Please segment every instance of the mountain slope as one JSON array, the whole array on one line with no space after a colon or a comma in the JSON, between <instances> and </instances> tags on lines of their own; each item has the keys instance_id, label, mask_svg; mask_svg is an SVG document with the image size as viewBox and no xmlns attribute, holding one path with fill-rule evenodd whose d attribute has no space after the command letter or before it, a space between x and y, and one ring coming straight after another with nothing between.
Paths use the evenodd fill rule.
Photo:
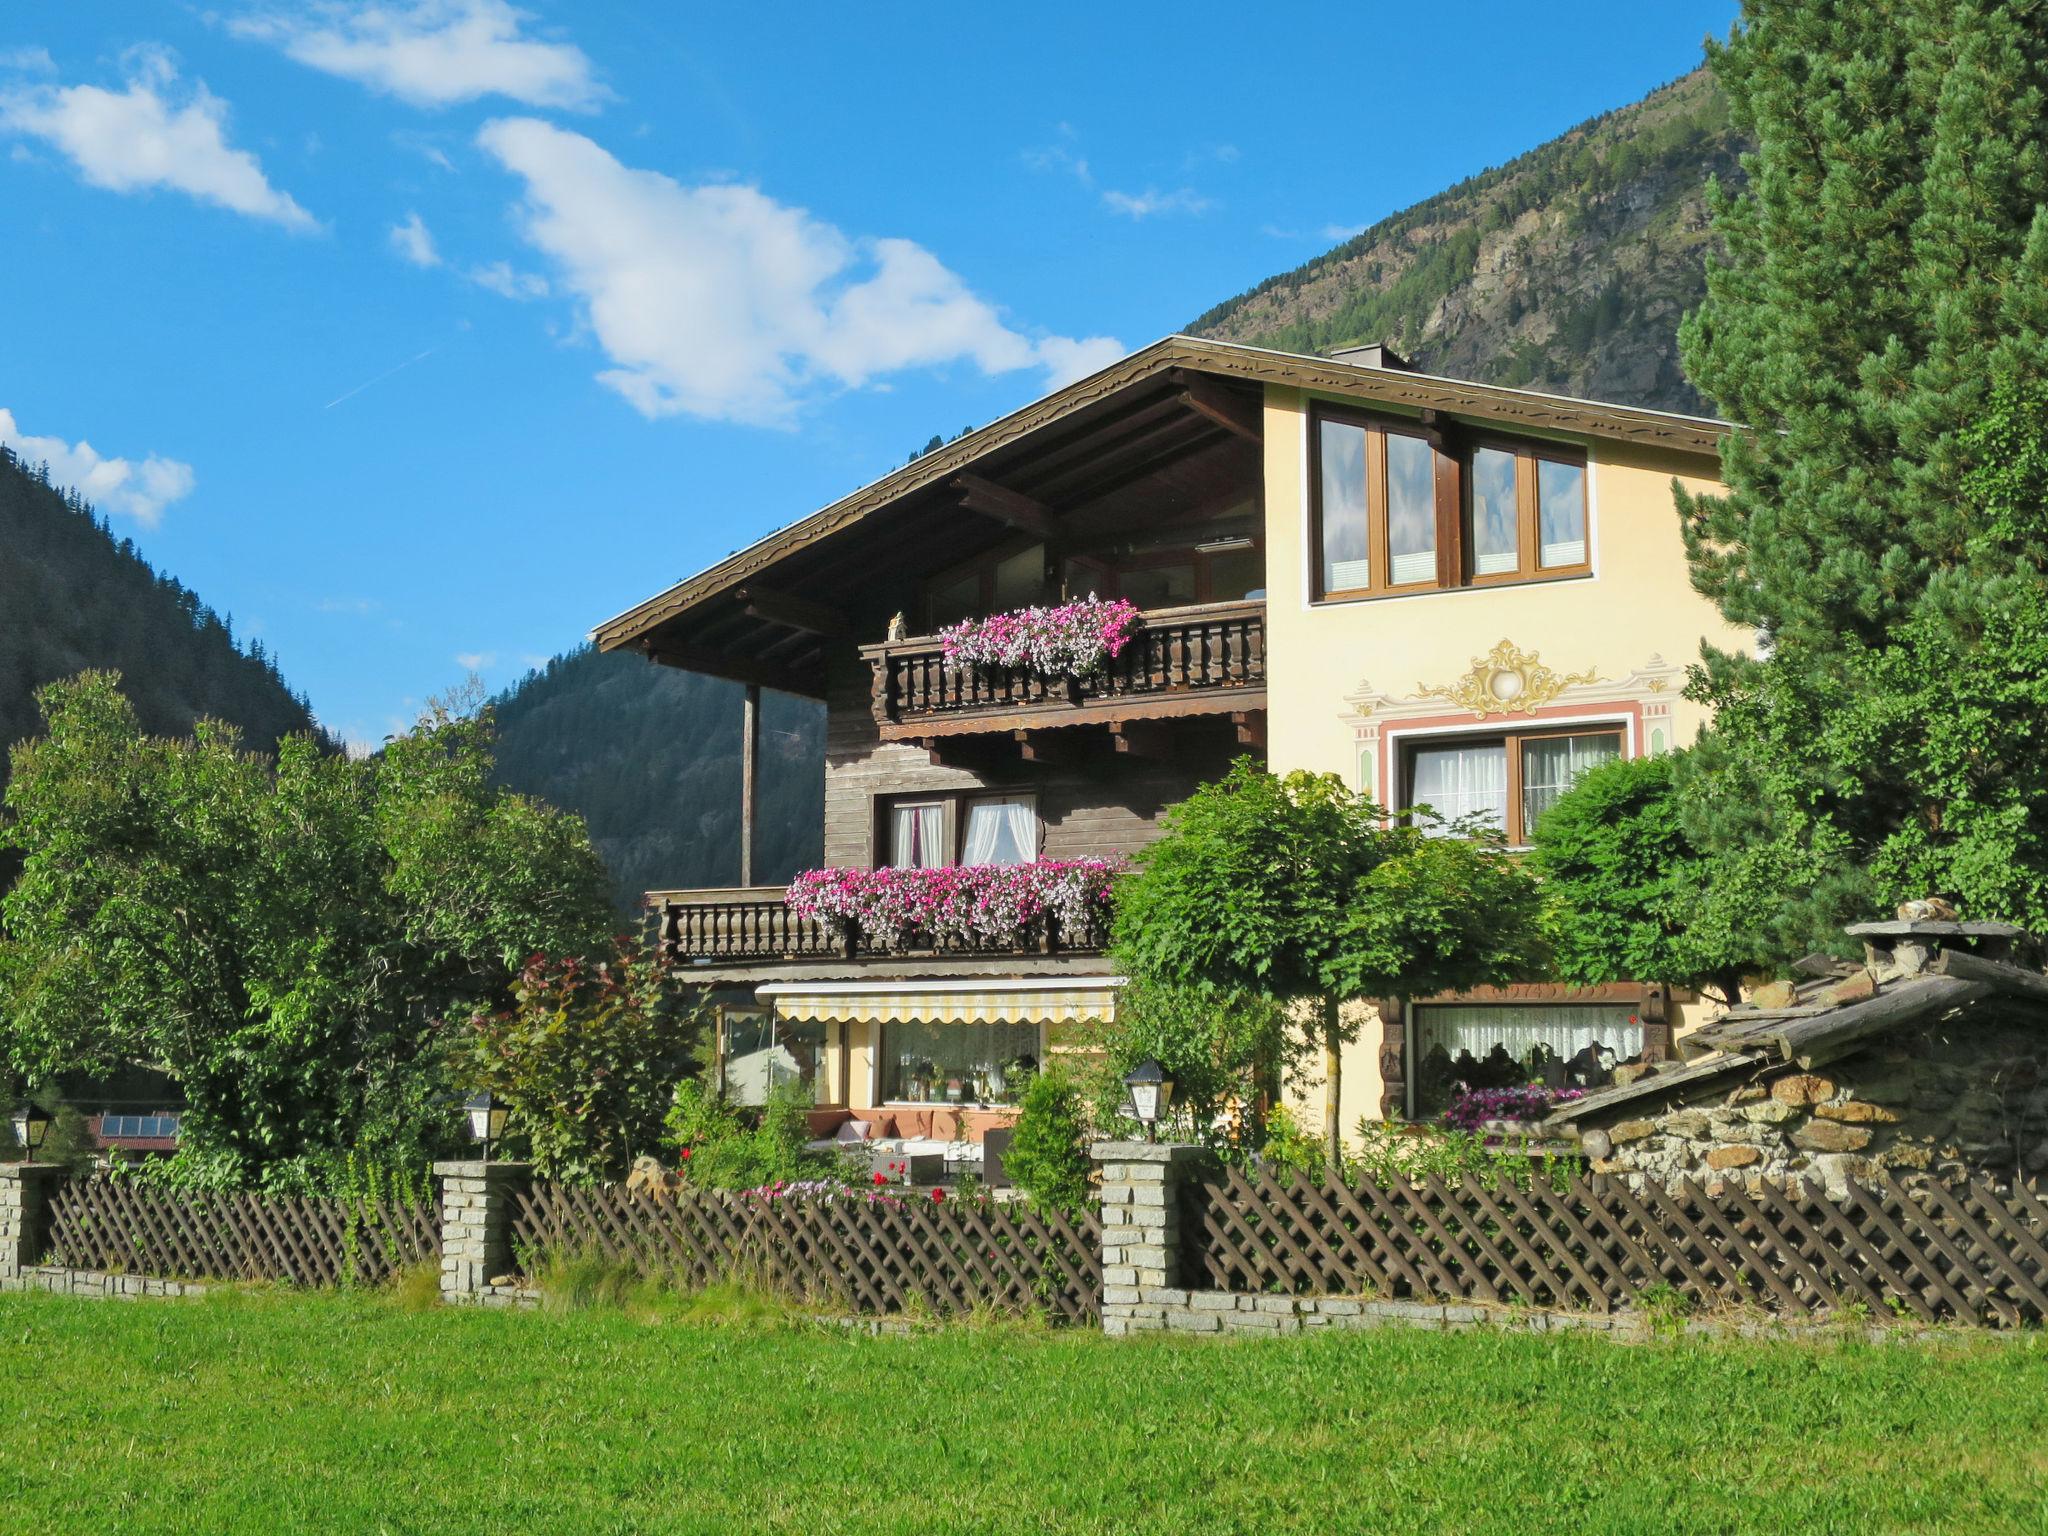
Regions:
<instances>
[{"instance_id":1,"label":"mountain slope","mask_svg":"<svg viewBox=\"0 0 2048 1536\"><path fill-rule=\"evenodd\" d=\"M224 719L242 727L248 747L268 749L285 733L315 729L308 704L288 689L259 642L241 648L226 621L175 579L155 572L126 539L118 541L82 498L51 486L44 468L26 465L0 446L0 784L8 771L3 750L43 728L31 694L38 686L86 668L117 669L144 728L155 735L185 735L200 715Z\"/></svg>"},{"instance_id":2,"label":"mountain slope","mask_svg":"<svg viewBox=\"0 0 2048 1536\"><path fill-rule=\"evenodd\" d=\"M1704 68L1387 219L1322 256L1209 310L1190 326L1192 333L1302 353L1385 340L1430 373L1694 413L1706 409L1678 368L1677 321L1704 293L1703 259L1709 237L1703 191L1709 174L1734 179L1743 142L1730 123L1725 101Z\"/></svg>"},{"instance_id":3,"label":"mountain slope","mask_svg":"<svg viewBox=\"0 0 2048 1536\"><path fill-rule=\"evenodd\" d=\"M611 874L621 909L635 910L647 889L727 886L738 883L742 689L739 685L584 647L549 662L495 700L499 781L582 814ZM773 884L822 861L823 709L808 701L766 691L763 696L756 881Z\"/></svg>"}]
</instances>

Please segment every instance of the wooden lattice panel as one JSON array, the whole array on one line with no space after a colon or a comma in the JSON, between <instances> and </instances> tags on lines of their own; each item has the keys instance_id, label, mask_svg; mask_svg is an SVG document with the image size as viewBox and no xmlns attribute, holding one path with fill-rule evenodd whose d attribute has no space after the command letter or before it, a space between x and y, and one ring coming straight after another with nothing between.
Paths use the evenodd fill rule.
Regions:
<instances>
[{"instance_id":1,"label":"wooden lattice panel","mask_svg":"<svg viewBox=\"0 0 2048 1536\"><path fill-rule=\"evenodd\" d=\"M1701 1308L1753 1305L1784 1313L1815 1312L1861 1303L1880 1315L1897 1309L1925 1322L1955 1319L2009 1326L2048 1319L2048 1206L2034 1189L1975 1180L1963 1184L1852 1182L1838 1201L1813 1184L1762 1184L1753 1192L1731 1182L1711 1195L1689 1179L1672 1186L1578 1177L1561 1191L1542 1183L1526 1191L1505 1178L1490 1188L1469 1177L1450 1187L1441 1179L1344 1182L1231 1171L1185 1190L1184 1257L1192 1283L1220 1290L1449 1298L1606 1312L1628 1303L1653 1286L1670 1286Z\"/></svg>"},{"instance_id":2,"label":"wooden lattice panel","mask_svg":"<svg viewBox=\"0 0 2048 1536\"><path fill-rule=\"evenodd\" d=\"M74 1268L186 1279L281 1280L301 1284L377 1283L398 1268L438 1257L438 1215L433 1202L379 1202L169 1190L122 1179L94 1177L67 1180L54 1192L50 1211L51 1261Z\"/></svg>"},{"instance_id":3,"label":"wooden lattice panel","mask_svg":"<svg viewBox=\"0 0 2048 1536\"><path fill-rule=\"evenodd\" d=\"M944 1315L986 1306L1015 1311L1042 1309L1062 1321L1095 1322L1100 1316L1100 1224L1092 1212L1071 1218L1017 1204L874 1193L763 1196L692 1190L665 1197L635 1194L620 1187L538 1183L514 1195L512 1233L515 1252L529 1269L548 1252L593 1252L693 1288L738 1276L784 1286L812 1300L863 1313L892 1313L919 1302Z\"/></svg>"}]
</instances>

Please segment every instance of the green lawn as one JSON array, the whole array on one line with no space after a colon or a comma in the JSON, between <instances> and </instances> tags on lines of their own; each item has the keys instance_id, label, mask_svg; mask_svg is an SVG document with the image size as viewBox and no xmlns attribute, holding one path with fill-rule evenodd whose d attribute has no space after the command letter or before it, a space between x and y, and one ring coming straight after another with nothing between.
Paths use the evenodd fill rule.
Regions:
<instances>
[{"instance_id":1,"label":"green lawn","mask_svg":"<svg viewBox=\"0 0 2048 1536\"><path fill-rule=\"evenodd\" d=\"M873 1338L812 1327L714 1326L593 1311L560 1315L405 1310L384 1298L258 1294L130 1304L0 1296L0 1527L10 1531L691 1532L962 1532L1573 1531L2048 1531L2048 1340L1897 1346L1667 1342L1633 1348L1589 1337L1386 1332L1253 1341L1137 1340L999 1327Z\"/></svg>"}]
</instances>

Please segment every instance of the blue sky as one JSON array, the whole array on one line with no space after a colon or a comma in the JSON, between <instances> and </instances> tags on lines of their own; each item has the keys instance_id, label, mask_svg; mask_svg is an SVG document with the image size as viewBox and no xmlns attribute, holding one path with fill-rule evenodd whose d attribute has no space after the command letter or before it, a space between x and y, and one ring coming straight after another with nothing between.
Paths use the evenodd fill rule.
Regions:
<instances>
[{"instance_id":1,"label":"blue sky","mask_svg":"<svg viewBox=\"0 0 2048 1536\"><path fill-rule=\"evenodd\" d=\"M1686 71L1734 17L1734 0L1334 5L1268 25L1244 5L782 6L475 1L17 0L0 15L0 436L86 488L147 553L269 646L330 727L374 742L472 667L499 687L623 607L897 465L930 435L988 421L1400 208Z\"/></svg>"}]
</instances>

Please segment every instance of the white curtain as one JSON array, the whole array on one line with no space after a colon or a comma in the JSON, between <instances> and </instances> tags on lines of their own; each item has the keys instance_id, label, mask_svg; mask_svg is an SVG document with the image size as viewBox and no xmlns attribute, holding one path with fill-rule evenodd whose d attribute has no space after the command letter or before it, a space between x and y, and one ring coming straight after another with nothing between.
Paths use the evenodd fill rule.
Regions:
<instances>
[{"instance_id":1,"label":"white curtain","mask_svg":"<svg viewBox=\"0 0 2048 1536\"><path fill-rule=\"evenodd\" d=\"M1029 797L976 800L969 805L963 863L970 866L1027 863L1034 860L1037 849L1037 822L1034 803Z\"/></svg>"},{"instance_id":2,"label":"white curtain","mask_svg":"<svg viewBox=\"0 0 2048 1536\"><path fill-rule=\"evenodd\" d=\"M1507 793L1507 762L1504 744L1490 743L1422 747L1414 752L1411 804L1430 806L1449 821L1477 815L1487 826L1506 830Z\"/></svg>"},{"instance_id":3,"label":"white curtain","mask_svg":"<svg viewBox=\"0 0 2048 1536\"><path fill-rule=\"evenodd\" d=\"M1532 831L1537 821L1585 772L1618 757L1618 738L1608 733L1526 741L1523 745L1523 826L1525 838Z\"/></svg>"},{"instance_id":4,"label":"white curtain","mask_svg":"<svg viewBox=\"0 0 2048 1536\"><path fill-rule=\"evenodd\" d=\"M1439 1048L1454 1061L1463 1053L1483 1062L1498 1044L1517 1062L1528 1062L1535 1047L1542 1044L1555 1057L1567 1061L1591 1044L1613 1050L1617 1060L1626 1060L1643 1050L1643 1030L1627 1006L1618 1005L1549 1004L1525 1006L1422 1006L1415 1008L1416 1048L1419 1059Z\"/></svg>"},{"instance_id":5,"label":"white curtain","mask_svg":"<svg viewBox=\"0 0 2048 1536\"><path fill-rule=\"evenodd\" d=\"M939 866L949 862L943 844L943 806L938 804L898 805L892 809L891 864L899 868L925 868Z\"/></svg>"}]
</instances>

